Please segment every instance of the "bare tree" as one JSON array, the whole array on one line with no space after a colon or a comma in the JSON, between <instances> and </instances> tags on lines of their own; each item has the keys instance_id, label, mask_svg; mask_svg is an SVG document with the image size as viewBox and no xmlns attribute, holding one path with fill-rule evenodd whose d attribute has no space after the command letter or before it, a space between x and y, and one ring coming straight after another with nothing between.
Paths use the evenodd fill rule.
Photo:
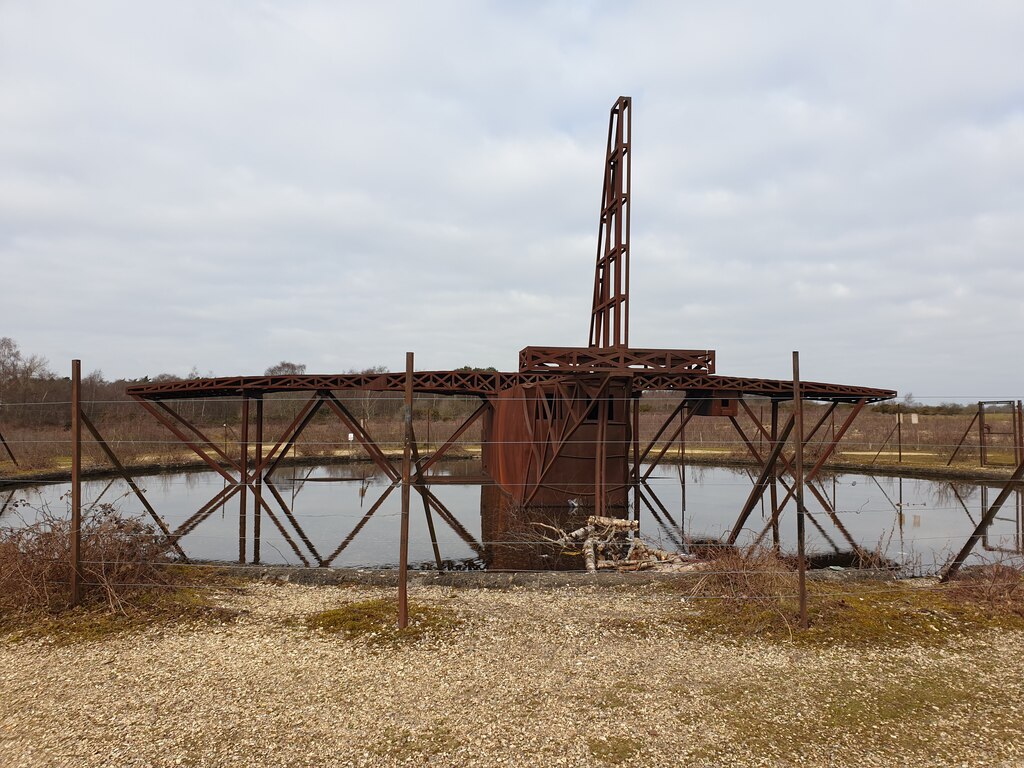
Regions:
<instances>
[{"instance_id":1,"label":"bare tree","mask_svg":"<svg viewBox=\"0 0 1024 768\"><path fill-rule=\"evenodd\" d=\"M269 376L280 375L300 375L305 374L307 367L305 364L299 364L288 361L282 361L277 364L269 367L265 371L265 375Z\"/></svg>"}]
</instances>

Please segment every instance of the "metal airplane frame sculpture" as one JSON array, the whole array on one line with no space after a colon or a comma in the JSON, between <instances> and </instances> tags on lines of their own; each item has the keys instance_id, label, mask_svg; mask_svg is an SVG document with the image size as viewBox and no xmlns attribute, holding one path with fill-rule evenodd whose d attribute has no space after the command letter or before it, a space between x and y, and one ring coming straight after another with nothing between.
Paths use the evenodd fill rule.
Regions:
<instances>
[{"instance_id":1,"label":"metal airplane frame sculpture","mask_svg":"<svg viewBox=\"0 0 1024 768\"><path fill-rule=\"evenodd\" d=\"M411 375L414 394L478 397L479 405L430 456L415 456L413 486L422 499L438 566L441 562L432 520L435 513L481 556L485 550L429 488L444 481L430 471L475 424L482 425L482 474L461 481L481 484L484 506L505 504L555 510L582 503L596 515L626 515L631 499L634 515L644 503L659 521L673 519L646 481L692 419L710 417L728 418L756 463L758 475L727 539L734 543L768 489L772 491L772 517L758 538L778 529L779 515L793 497L793 462L785 447L793 428L793 417L780 424L779 404L793 398L792 381L717 375L713 349L638 349L629 345L631 99L621 96L610 109L589 340L586 347L527 346L520 352L518 371L416 371ZM331 565L401 482L401 470L339 397L357 391L402 393L407 385L404 373L210 377L130 386L127 393L226 481L224 488L173 531L141 496L143 503L175 544L236 495L239 499L239 561L260 562L261 522L265 514L304 564ZM389 482L383 492L332 552L320 552L305 534L273 480L276 469L314 417L323 410L334 414L340 432L351 433ZM814 479L865 405L895 397L895 390L802 381L801 398L829 404L825 414L804 438L811 441L834 414L842 420L805 476L809 488L840 533L856 548L824 494L815 489ZM173 406L176 400L200 398L239 398L241 431L238 455L231 455ZM645 392L678 392L680 403L643 446L639 438L639 404ZM264 396L285 391L308 398L284 431L268 441L264 432ZM767 398L771 405L770 427L755 417L746 398ZM736 418L741 409L752 418L758 434L747 434ZM253 500L251 538L247 526L250 494ZM96 439L103 440L89 423L85 423ZM841 403L853 406L835 414Z\"/></svg>"}]
</instances>

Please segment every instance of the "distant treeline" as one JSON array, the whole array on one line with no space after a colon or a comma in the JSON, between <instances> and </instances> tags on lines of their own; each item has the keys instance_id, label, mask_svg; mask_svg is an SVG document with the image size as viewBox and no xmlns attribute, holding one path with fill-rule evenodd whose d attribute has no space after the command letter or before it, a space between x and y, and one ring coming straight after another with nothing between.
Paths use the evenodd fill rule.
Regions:
<instances>
[{"instance_id":1,"label":"distant treeline","mask_svg":"<svg viewBox=\"0 0 1024 768\"><path fill-rule=\"evenodd\" d=\"M912 401L908 403L904 401L897 403L882 403L874 406L874 410L879 413L893 414L902 413L914 413L924 415L953 415L974 413L979 408L977 403L962 404L946 402L935 405L927 405ZM986 405L985 413L1012 413L1014 407L1011 403L996 405Z\"/></svg>"}]
</instances>

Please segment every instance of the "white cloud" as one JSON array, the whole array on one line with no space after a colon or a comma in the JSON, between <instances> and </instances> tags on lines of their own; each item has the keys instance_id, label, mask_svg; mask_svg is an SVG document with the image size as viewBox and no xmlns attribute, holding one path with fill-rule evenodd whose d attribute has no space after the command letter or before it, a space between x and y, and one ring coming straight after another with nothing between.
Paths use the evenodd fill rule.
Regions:
<instances>
[{"instance_id":1,"label":"white cloud","mask_svg":"<svg viewBox=\"0 0 1024 768\"><path fill-rule=\"evenodd\" d=\"M322 370L400 364L406 348L433 369L472 363L509 368L526 344L586 343L607 109L618 94L634 95L632 341L639 346L718 347L721 372L785 377L791 349L801 349L808 377L899 388L920 396L1018 395L1023 371L1011 354L1021 313L1020 243L1024 241L1024 53L1018 41L1024 10L1016 3L762 3L525 4L401 3L356 6L323 2L189 3L96 2L78 6L40 0L0 7L0 253L7 287L0 331L59 366L73 355L111 375L137 376L167 370L251 374L286 357ZM950 350L968 350L986 366L950 364Z\"/></svg>"}]
</instances>

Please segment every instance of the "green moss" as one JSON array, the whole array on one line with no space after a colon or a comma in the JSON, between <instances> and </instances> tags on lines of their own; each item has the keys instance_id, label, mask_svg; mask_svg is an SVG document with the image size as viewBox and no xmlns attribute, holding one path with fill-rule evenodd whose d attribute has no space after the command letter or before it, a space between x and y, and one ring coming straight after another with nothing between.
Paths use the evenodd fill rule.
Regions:
<instances>
[{"instance_id":1,"label":"green moss","mask_svg":"<svg viewBox=\"0 0 1024 768\"><path fill-rule=\"evenodd\" d=\"M588 740L588 747L595 758L606 764L617 765L627 761L639 751L642 745L638 739L628 737L611 736L604 738L593 738Z\"/></svg>"},{"instance_id":2,"label":"green moss","mask_svg":"<svg viewBox=\"0 0 1024 768\"><path fill-rule=\"evenodd\" d=\"M155 627L191 623L209 624L232 622L239 613L216 605L210 588L186 587L165 587L137 591L129 595L115 608L105 604L84 606L52 614L39 611L0 614L0 632L6 634L9 641L44 640L60 645L99 641L125 634L138 632Z\"/></svg>"},{"instance_id":3,"label":"green moss","mask_svg":"<svg viewBox=\"0 0 1024 768\"><path fill-rule=\"evenodd\" d=\"M348 638L363 640L373 645L394 645L401 642L416 642L429 635L436 635L455 629L459 624L456 614L449 608L410 603L408 627L400 630L397 625L398 607L395 599L375 599L348 603L338 608L317 613L306 618L305 625L308 629L331 634L340 634Z\"/></svg>"}]
</instances>

